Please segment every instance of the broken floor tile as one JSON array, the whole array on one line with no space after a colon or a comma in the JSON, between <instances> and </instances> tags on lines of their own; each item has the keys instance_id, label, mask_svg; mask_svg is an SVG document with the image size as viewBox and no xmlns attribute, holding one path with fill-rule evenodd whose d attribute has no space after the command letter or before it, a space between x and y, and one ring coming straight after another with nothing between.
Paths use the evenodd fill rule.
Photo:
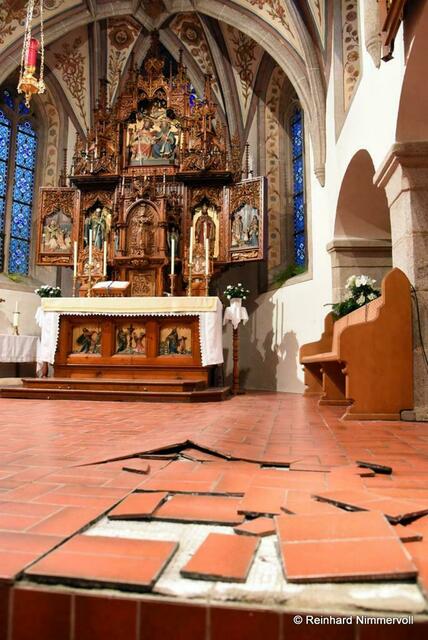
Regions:
<instances>
[{"instance_id":1,"label":"broken floor tile","mask_svg":"<svg viewBox=\"0 0 428 640\"><path fill-rule=\"evenodd\" d=\"M145 519L151 515L155 510L166 498L168 494L165 492L152 492L142 493L138 492L130 495L126 498L108 514L108 518L112 520Z\"/></svg>"},{"instance_id":2,"label":"broken floor tile","mask_svg":"<svg viewBox=\"0 0 428 640\"><path fill-rule=\"evenodd\" d=\"M360 467L367 468L372 470L376 473L381 474L385 474L389 475L392 474L393 469L389 466L371 462L363 461L356 461L356 464Z\"/></svg>"},{"instance_id":3,"label":"broken floor tile","mask_svg":"<svg viewBox=\"0 0 428 640\"><path fill-rule=\"evenodd\" d=\"M166 520L184 522L188 521L192 522L203 523L236 525L243 522L245 516L238 514L237 510L241 502L240 498L206 495L183 495L173 495L168 501L163 504L153 513L152 518Z\"/></svg>"},{"instance_id":4,"label":"broken floor tile","mask_svg":"<svg viewBox=\"0 0 428 640\"><path fill-rule=\"evenodd\" d=\"M418 571L398 538L389 538L323 541L318 540L314 542L288 542L280 544L284 572L286 579L290 582L342 582L407 579L416 577ZM423 543L414 543L415 546Z\"/></svg>"},{"instance_id":5,"label":"broken floor tile","mask_svg":"<svg viewBox=\"0 0 428 640\"><path fill-rule=\"evenodd\" d=\"M150 464L144 460L140 458L135 459L130 461L121 468L125 471L142 474L148 474L150 471Z\"/></svg>"},{"instance_id":6,"label":"broken floor tile","mask_svg":"<svg viewBox=\"0 0 428 640\"><path fill-rule=\"evenodd\" d=\"M257 536L262 537L268 536L274 534L276 530L274 521L272 518L264 517L259 517L252 520L247 521L240 525L234 528L235 533L241 535Z\"/></svg>"},{"instance_id":7,"label":"broken floor tile","mask_svg":"<svg viewBox=\"0 0 428 640\"><path fill-rule=\"evenodd\" d=\"M249 572L260 540L255 537L211 533L180 572L183 577L207 580L213 580L237 582L245 582Z\"/></svg>"},{"instance_id":8,"label":"broken floor tile","mask_svg":"<svg viewBox=\"0 0 428 640\"><path fill-rule=\"evenodd\" d=\"M396 533L402 542L417 542L423 540L423 534L412 528L399 524L394 525L394 529Z\"/></svg>"},{"instance_id":9,"label":"broken floor tile","mask_svg":"<svg viewBox=\"0 0 428 640\"><path fill-rule=\"evenodd\" d=\"M150 590L175 552L178 546L177 542L152 540L135 540L113 537L78 535L33 565L26 571L26 575L47 581L63 582L67 584L119 588L125 589Z\"/></svg>"},{"instance_id":10,"label":"broken floor tile","mask_svg":"<svg viewBox=\"0 0 428 640\"><path fill-rule=\"evenodd\" d=\"M275 487L271 488L265 486L261 487L253 486L246 491L245 496L242 500L238 508L238 513L249 515L279 515L281 512L281 507L286 501L287 490Z\"/></svg>"}]
</instances>

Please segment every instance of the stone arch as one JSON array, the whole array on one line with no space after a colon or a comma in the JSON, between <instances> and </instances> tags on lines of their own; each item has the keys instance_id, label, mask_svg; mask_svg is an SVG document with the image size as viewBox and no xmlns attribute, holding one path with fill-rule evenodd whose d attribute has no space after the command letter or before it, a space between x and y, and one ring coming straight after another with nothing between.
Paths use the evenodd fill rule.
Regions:
<instances>
[{"instance_id":1,"label":"stone arch","mask_svg":"<svg viewBox=\"0 0 428 640\"><path fill-rule=\"evenodd\" d=\"M343 293L344 284L350 275L363 273L375 278L379 284L385 274L392 266L391 231L389 208L385 191L376 187L373 182L375 170L372 158L366 149L360 149L352 158L344 174L337 204L333 241L326 247L332 258L332 271L334 300L338 300Z\"/></svg>"}]
</instances>

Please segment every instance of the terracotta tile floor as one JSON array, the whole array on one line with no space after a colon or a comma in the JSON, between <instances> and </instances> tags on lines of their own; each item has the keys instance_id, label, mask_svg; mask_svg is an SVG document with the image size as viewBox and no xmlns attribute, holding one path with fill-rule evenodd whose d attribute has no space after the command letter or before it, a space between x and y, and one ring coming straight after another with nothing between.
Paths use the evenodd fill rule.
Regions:
<instances>
[{"instance_id":1,"label":"terracotta tile floor","mask_svg":"<svg viewBox=\"0 0 428 640\"><path fill-rule=\"evenodd\" d=\"M328 514L339 507L315 502L313 495L343 493L348 501L357 495L368 500L357 504L362 508L380 510L394 518L409 514L422 513L428 508L428 433L425 424L386 422L340 422L341 408L318 407L316 400L291 394L249 393L220 404L182 405L53 401L1 400L0 420L0 582L17 580L29 566L28 574L56 562L60 554L70 555L66 546L80 533L135 491L164 491L178 493L156 511L181 510L180 517L195 518L193 509L208 512L213 520L220 519L220 511L206 505L216 500L225 509L223 516L227 522L239 523L245 516L233 517L238 505L252 489L257 503L264 501L259 488L266 490L266 506L256 504L255 513L289 512L284 518ZM352 554L364 557L365 576L382 576L389 569L398 576L414 574L410 555L415 561L421 586L428 592L428 515L405 525L423 536L422 540L402 544L403 530L395 538L355 539ZM304 579L325 575L357 575L350 565L344 568L322 566L326 555L315 551L321 543L334 556L344 556L348 539L316 542L312 550L310 541L284 542L282 546L308 545ZM357 460L392 466L392 475L383 475L355 466ZM169 449L180 443L185 460L174 455L149 456L142 461L137 455ZM125 582L130 576L120 572L120 562L112 562L112 573ZM84 578L84 561L72 568ZM141 473L125 472L122 467L133 468ZM50 551L65 541L59 551ZM241 542L247 536L236 536ZM294 470L283 469L291 464Z\"/></svg>"}]
</instances>

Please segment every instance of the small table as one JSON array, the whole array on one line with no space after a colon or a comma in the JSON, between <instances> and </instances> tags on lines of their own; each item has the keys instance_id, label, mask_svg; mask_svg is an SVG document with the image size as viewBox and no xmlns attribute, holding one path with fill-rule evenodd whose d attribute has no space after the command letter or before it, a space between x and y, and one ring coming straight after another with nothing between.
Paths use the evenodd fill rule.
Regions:
<instances>
[{"instance_id":1,"label":"small table","mask_svg":"<svg viewBox=\"0 0 428 640\"><path fill-rule=\"evenodd\" d=\"M17 365L20 363L32 363L37 361L37 349L38 337L36 336L0 334L0 362L7 363L15 363L17 370Z\"/></svg>"}]
</instances>

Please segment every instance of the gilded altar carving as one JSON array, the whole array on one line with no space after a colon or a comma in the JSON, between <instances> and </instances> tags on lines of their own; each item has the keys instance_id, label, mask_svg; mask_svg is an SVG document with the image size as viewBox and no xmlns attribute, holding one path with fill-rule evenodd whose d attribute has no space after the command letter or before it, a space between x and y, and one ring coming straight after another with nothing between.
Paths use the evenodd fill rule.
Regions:
<instances>
[{"instance_id":1,"label":"gilded altar carving","mask_svg":"<svg viewBox=\"0 0 428 640\"><path fill-rule=\"evenodd\" d=\"M75 188L42 188L41 193L39 210L37 263L53 266L67 266L72 264L73 254L73 242L77 236L77 225L79 206L79 192Z\"/></svg>"},{"instance_id":2,"label":"gilded altar carving","mask_svg":"<svg viewBox=\"0 0 428 640\"><path fill-rule=\"evenodd\" d=\"M132 296L152 296L156 295L156 278L155 273L150 271L146 273L134 273L132 280Z\"/></svg>"},{"instance_id":3,"label":"gilded altar carving","mask_svg":"<svg viewBox=\"0 0 428 640\"><path fill-rule=\"evenodd\" d=\"M127 248L127 252L130 257L151 255L155 249L154 243L156 222L156 215L152 206L147 203L138 203L131 211L128 215Z\"/></svg>"}]
</instances>

